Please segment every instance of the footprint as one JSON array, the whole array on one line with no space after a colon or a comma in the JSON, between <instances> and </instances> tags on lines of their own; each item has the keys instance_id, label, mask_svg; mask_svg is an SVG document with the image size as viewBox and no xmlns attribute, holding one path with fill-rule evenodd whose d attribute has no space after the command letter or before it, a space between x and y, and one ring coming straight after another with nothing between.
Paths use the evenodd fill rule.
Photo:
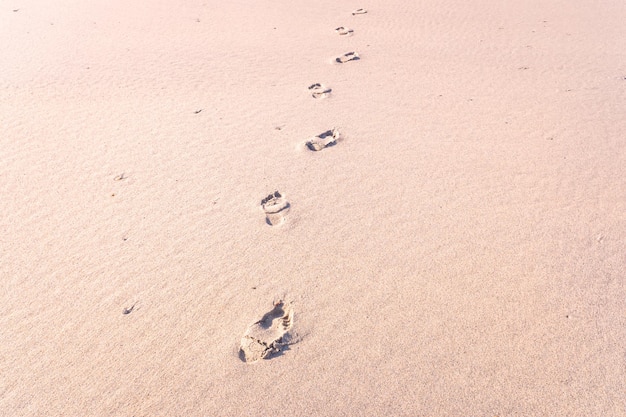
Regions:
<instances>
[{"instance_id":1,"label":"footprint","mask_svg":"<svg viewBox=\"0 0 626 417\"><path fill-rule=\"evenodd\" d=\"M274 302L274 308L268 312L258 321L249 326L241 339L239 351L239 356L241 360L248 363L252 363L262 359L270 359L279 352L286 346L293 343L290 331L293 325L294 314L290 304L282 301Z\"/></svg>"},{"instance_id":2,"label":"footprint","mask_svg":"<svg viewBox=\"0 0 626 417\"><path fill-rule=\"evenodd\" d=\"M329 96L332 90L333 89L329 88L322 84L318 83L314 83L308 87L309 91L311 91L312 97L317 99L318 98L325 98Z\"/></svg>"},{"instance_id":3,"label":"footprint","mask_svg":"<svg viewBox=\"0 0 626 417\"><path fill-rule=\"evenodd\" d=\"M269 195L261 201L261 205L266 215L266 223L271 226L282 224L284 222L286 213L288 212L290 205L284 197L277 191L273 192L275 193Z\"/></svg>"},{"instance_id":4,"label":"footprint","mask_svg":"<svg viewBox=\"0 0 626 417\"><path fill-rule=\"evenodd\" d=\"M368 10L361 8L357 9L352 12L353 17L355 15L363 14L366 14Z\"/></svg>"},{"instance_id":5,"label":"footprint","mask_svg":"<svg viewBox=\"0 0 626 417\"><path fill-rule=\"evenodd\" d=\"M319 151L332 146L336 145L338 140L340 139L340 132L336 129L326 131L320 134L309 140L305 143L308 149L312 151Z\"/></svg>"},{"instance_id":6,"label":"footprint","mask_svg":"<svg viewBox=\"0 0 626 417\"><path fill-rule=\"evenodd\" d=\"M344 36L352 36L354 32L353 30L342 26L338 27L335 30L339 35Z\"/></svg>"},{"instance_id":7,"label":"footprint","mask_svg":"<svg viewBox=\"0 0 626 417\"><path fill-rule=\"evenodd\" d=\"M351 61L355 61L360 59L359 54L356 52L348 52L339 57L338 57L334 60L338 63L345 63Z\"/></svg>"}]
</instances>

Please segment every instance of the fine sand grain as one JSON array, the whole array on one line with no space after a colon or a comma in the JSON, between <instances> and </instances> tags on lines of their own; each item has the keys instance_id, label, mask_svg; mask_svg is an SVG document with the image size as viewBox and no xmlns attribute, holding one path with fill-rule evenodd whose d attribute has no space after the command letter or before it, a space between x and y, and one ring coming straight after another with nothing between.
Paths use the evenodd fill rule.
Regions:
<instances>
[{"instance_id":1,"label":"fine sand grain","mask_svg":"<svg viewBox=\"0 0 626 417\"><path fill-rule=\"evenodd\" d=\"M435 1L237 1L5 0L0 3L0 358L0 416L625 416L626 410L626 7L623 0Z\"/></svg>"}]
</instances>

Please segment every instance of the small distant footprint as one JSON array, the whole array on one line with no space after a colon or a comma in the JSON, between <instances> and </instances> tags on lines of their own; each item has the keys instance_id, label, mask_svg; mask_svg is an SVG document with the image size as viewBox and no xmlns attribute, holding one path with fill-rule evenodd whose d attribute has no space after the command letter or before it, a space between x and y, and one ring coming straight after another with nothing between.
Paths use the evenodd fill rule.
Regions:
<instances>
[{"instance_id":1,"label":"small distant footprint","mask_svg":"<svg viewBox=\"0 0 626 417\"><path fill-rule=\"evenodd\" d=\"M359 54L356 52L348 52L339 57L336 58L335 61L342 64L351 61L355 61L360 59Z\"/></svg>"},{"instance_id":2,"label":"small distant footprint","mask_svg":"<svg viewBox=\"0 0 626 417\"><path fill-rule=\"evenodd\" d=\"M335 146L340 138L340 132L336 129L326 131L322 133L307 141L306 144L307 148L312 151L320 151L328 147Z\"/></svg>"},{"instance_id":3,"label":"small distant footprint","mask_svg":"<svg viewBox=\"0 0 626 417\"><path fill-rule=\"evenodd\" d=\"M338 27L335 30L339 35L344 36L352 36L354 32L353 30L342 26Z\"/></svg>"},{"instance_id":4,"label":"small distant footprint","mask_svg":"<svg viewBox=\"0 0 626 417\"><path fill-rule=\"evenodd\" d=\"M286 303L281 300L275 303L273 309L268 312L258 321L249 326L241 339L239 351L239 356L242 361L249 363L255 362L261 359L269 359L291 343L291 335L289 332L293 326L294 313L290 303Z\"/></svg>"},{"instance_id":5,"label":"small distant footprint","mask_svg":"<svg viewBox=\"0 0 626 417\"><path fill-rule=\"evenodd\" d=\"M325 86L325 85L318 83L314 83L308 87L308 90L311 91L312 97L317 99L318 98L325 98L329 96L332 91L332 89Z\"/></svg>"},{"instance_id":6,"label":"small distant footprint","mask_svg":"<svg viewBox=\"0 0 626 417\"><path fill-rule=\"evenodd\" d=\"M352 10L352 15L366 14L367 12L367 10L363 8L360 8L353 11Z\"/></svg>"},{"instance_id":7,"label":"small distant footprint","mask_svg":"<svg viewBox=\"0 0 626 417\"><path fill-rule=\"evenodd\" d=\"M282 224L285 220L285 216L290 207L289 203L277 190L272 194L270 194L261 201L261 206L266 214L266 223L271 226Z\"/></svg>"}]
</instances>

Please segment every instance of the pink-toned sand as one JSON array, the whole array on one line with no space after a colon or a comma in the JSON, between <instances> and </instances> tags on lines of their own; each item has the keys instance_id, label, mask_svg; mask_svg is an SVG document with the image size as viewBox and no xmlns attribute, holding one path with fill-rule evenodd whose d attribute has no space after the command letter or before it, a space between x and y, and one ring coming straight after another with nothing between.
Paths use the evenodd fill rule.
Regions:
<instances>
[{"instance_id":1,"label":"pink-toned sand","mask_svg":"<svg viewBox=\"0 0 626 417\"><path fill-rule=\"evenodd\" d=\"M332 1L2 0L0 14L0 416L626 416L626 5L622 0ZM313 153L304 142L335 127L341 135L334 145ZM272 345L265 358L244 362L240 347ZM313 98L309 87L317 82L333 90L328 97ZM268 223L260 201L278 189L281 201L266 202ZM361 59L340 64L333 59L353 50ZM354 30L349 36L334 32L340 26Z\"/></svg>"}]
</instances>

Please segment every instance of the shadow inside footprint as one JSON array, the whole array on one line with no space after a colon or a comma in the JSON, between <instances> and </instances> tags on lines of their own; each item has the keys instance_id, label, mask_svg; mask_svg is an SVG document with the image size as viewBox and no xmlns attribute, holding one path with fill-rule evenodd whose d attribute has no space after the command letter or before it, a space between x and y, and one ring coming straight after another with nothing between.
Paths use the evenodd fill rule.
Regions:
<instances>
[{"instance_id":1,"label":"shadow inside footprint","mask_svg":"<svg viewBox=\"0 0 626 417\"><path fill-rule=\"evenodd\" d=\"M334 60L338 63L345 63L351 61L355 61L360 59L359 54L356 52L348 52L339 57L338 57Z\"/></svg>"},{"instance_id":2,"label":"shadow inside footprint","mask_svg":"<svg viewBox=\"0 0 626 417\"><path fill-rule=\"evenodd\" d=\"M284 222L284 218L290 207L289 203L277 190L274 193L269 195L261 201L261 206L266 216L266 223L271 226L279 225Z\"/></svg>"},{"instance_id":3,"label":"shadow inside footprint","mask_svg":"<svg viewBox=\"0 0 626 417\"><path fill-rule=\"evenodd\" d=\"M357 9L352 12L353 17L355 15L363 14L366 14L368 10L361 8Z\"/></svg>"},{"instance_id":4,"label":"shadow inside footprint","mask_svg":"<svg viewBox=\"0 0 626 417\"><path fill-rule=\"evenodd\" d=\"M307 141L305 144L309 150L314 151L319 151L325 149L325 148L334 146L340 138L340 132L336 129L328 130Z\"/></svg>"},{"instance_id":5,"label":"shadow inside footprint","mask_svg":"<svg viewBox=\"0 0 626 417\"><path fill-rule=\"evenodd\" d=\"M325 98L329 96L332 91L332 89L327 87L322 84L318 83L314 83L308 87L308 89L311 93L313 98Z\"/></svg>"},{"instance_id":6,"label":"shadow inside footprint","mask_svg":"<svg viewBox=\"0 0 626 417\"><path fill-rule=\"evenodd\" d=\"M353 30L342 26L338 27L334 30L341 36L352 36L354 32Z\"/></svg>"},{"instance_id":7,"label":"shadow inside footprint","mask_svg":"<svg viewBox=\"0 0 626 417\"><path fill-rule=\"evenodd\" d=\"M241 340L239 351L239 356L242 361L249 363L255 362L261 359L269 359L278 355L285 350L288 345L292 343L291 336L289 332L293 326L293 320L294 314L291 305L282 301L279 301L274 304L274 308L268 312L258 321L249 326Z\"/></svg>"}]
</instances>

